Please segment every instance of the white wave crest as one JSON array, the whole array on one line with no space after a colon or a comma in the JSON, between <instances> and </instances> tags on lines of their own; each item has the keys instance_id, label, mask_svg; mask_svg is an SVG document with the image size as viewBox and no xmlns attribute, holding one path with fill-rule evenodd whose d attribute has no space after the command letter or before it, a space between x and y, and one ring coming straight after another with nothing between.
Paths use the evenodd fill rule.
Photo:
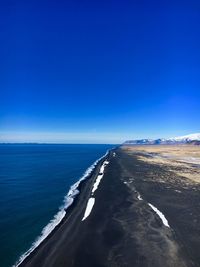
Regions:
<instances>
[{"instance_id":1,"label":"white wave crest","mask_svg":"<svg viewBox=\"0 0 200 267\"><path fill-rule=\"evenodd\" d=\"M17 267L35 250L47 237L55 228L55 227L61 223L66 214L66 209L70 207L72 204L75 198L75 196L79 194L79 192L78 188L81 182L87 178L92 172L100 160L101 160L108 155L109 151L110 150L108 150L105 155L104 155L97 160L87 169L82 177L74 184L70 187L70 189L64 199L63 204L59 209L59 211L55 214L53 218L43 229L39 237L37 237L35 241L34 241L29 249L23 254L22 254L18 260L12 267Z\"/></svg>"}]
</instances>

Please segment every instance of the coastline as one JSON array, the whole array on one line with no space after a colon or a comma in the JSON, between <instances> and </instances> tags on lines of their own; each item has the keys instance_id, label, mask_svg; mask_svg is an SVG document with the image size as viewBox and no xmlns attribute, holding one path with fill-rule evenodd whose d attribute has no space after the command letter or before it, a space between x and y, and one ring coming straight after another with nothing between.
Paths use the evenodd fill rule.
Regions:
<instances>
[{"instance_id":1,"label":"coastline","mask_svg":"<svg viewBox=\"0 0 200 267\"><path fill-rule=\"evenodd\" d=\"M154 165L140 160L141 152L124 151L120 147L110 152L106 158L109 162L99 186L97 186L97 177L101 174L104 158L97 165L90 178L80 184L80 192L61 224L47 238L19 266L24 267L103 267L107 266L112 267L120 266L127 267L135 266L140 267L152 266L157 267L195 267L199 266L199 238L200 230L197 218L200 218L200 208L192 203L199 203L200 199L199 192L200 188L192 183L186 189L181 182L187 181L173 173L164 166ZM95 199L92 203L92 211L86 212L90 198ZM173 183L169 182L168 178L173 179ZM95 191L93 196L94 187Z\"/></svg>"},{"instance_id":2,"label":"coastline","mask_svg":"<svg viewBox=\"0 0 200 267\"><path fill-rule=\"evenodd\" d=\"M37 251L43 243L47 242L49 239L66 220L76 206L77 202L78 202L83 189L83 188L87 186L87 183L92 183L91 179L92 180L96 179L102 162L108 157L113 148L108 150L107 151L103 156L96 160L93 164L89 166L81 177L75 183L71 185L69 190L63 201L63 205L59 208L58 212L54 215L53 219L44 227L41 233L32 244L30 248L21 255L18 259L12 266L13 267L20 267L25 265L26 263ZM53 226L53 228L47 235L43 237L43 231L47 228L49 224L54 223L54 220L59 213L59 212L63 212L65 213L61 220ZM36 243L39 241L38 245Z\"/></svg>"}]
</instances>

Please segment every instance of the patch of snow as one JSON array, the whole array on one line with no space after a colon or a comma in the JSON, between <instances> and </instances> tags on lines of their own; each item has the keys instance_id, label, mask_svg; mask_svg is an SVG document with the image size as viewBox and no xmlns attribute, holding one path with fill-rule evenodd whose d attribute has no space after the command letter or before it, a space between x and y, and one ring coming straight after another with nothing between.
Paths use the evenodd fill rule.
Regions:
<instances>
[{"instance_id":1,"label":"patch of snow","mask_svg":"<svg viewBox=\"0 0 200 267\"><path fill-rule=\"evenodd\" d=\"M143 200L143 199L139 193L138 192L138 197L137 195L138 200L141 200L139 201Z\"/></svg>"},{"instance_id":2,"label":"patch of snow","mask_svg":"<svg viewBox=\"0 0 200 267\"><path fill-rule=\"evenodd\" d=\"M92 196L96 190L97 190L101 180L103 178L105 166L106 166L110 163L106 160L102 165L100 169L100 172L98 176L97 177L92 189Z\"/></svg>"},{"instance_id":3,"label":"patch of snow","mask_svg":"<svg viewBox=\"0 0 200 267\"><path fill-rule=\"evenodd\" d=\"M90 214L95 203L95 198L90 198L88 201L84 216L83 215L82 221L84 221Z\"/></svg>"},{"instance_id":4,"label":"patch of snow","mask_svg":"<svg viewBox=\"0 0 200 267\"><path fill-rule=\"evenodd\" d=\"M92 190L92 194L94 194L94 192L98 189L98 185L99 185L102 178L103 178L103 174L99 174L97 177L97 178L93 186Z\"/></svg>"},{"instance_id":5,"label":"patch of snow","mask_svg":"<svg viewBox=\"0 0 200 267\"><path fill-rule=\"evenodd\" d=\"M179 190L175 190L175 192L179 193L183 193Z\"/></svg>"},{"instance_id":6,"label":"patch of snow","mask_svg":"<svg viewBox=\"0 0 200 267\"><path fill-rule=\"evenodd\" d=\"M104 173L105 165L103 164L100 169L100 173L103 174Z\"/></svg>"},{"instance_id":7,"label":"patch of snow","mask_svg":"<svg viewBox=\"0 0 200 267\"><path fill-rule=\"evenodd\" d=\"M180 158L180 160L187 163L196 164L200 164L200 158L190 157L182 157L184 158Z\"/></svg>"},{"instance_id":8,"label":"patch of snow","mask_svg":"<svg viewBox=\"0 0 200 267\"><path fill-rule=\"evenodd\" d=\"M170 228L170 227L166 218L163 213L156 208L156 207L149 203L148 204L156 213L160 218L165 226Z\"/></svg>"}]
</instances>

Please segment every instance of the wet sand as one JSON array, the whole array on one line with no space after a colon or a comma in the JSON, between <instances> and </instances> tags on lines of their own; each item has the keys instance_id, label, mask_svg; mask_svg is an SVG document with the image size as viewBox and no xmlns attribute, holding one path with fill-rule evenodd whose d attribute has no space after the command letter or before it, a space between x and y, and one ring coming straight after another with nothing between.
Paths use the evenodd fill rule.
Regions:
<instances>
[{"instance_id":1,"label":"wet sand","mask_svg":"<svg viewBox=\"0 0 200 267\"><path fill-rule=\"evenodd\" d=\"M99 185L98 189L94 192L95 204L89 216L82 222L88 200L91 196L92 189L102 163L98 165L92 176L81 185L81 192L62 223L20 266L39 267L86 267L117 267L135 267L161 267L179 267L200 266L200 255L199 251L200 243L200 187L198 183L174 172L168 165L154 164L141 159L141 151L136 151L125 148L114 150L115 156L112 151L108 157L109 164L105 169L105 174ZM157 208L166 217L170 227L165 226L162 220L149 204Z\"/></svg>"}]
</instances>

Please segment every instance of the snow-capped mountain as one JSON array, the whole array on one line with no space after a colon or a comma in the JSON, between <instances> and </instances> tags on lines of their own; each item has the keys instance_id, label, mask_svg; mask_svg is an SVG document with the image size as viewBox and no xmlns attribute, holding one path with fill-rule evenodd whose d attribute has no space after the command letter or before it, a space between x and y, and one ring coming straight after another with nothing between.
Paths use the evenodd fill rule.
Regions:
<instances>
[{"instance_id":1,"label":"snow-capped mountain","mask_svg":"<svg viewBox=\"0 0 200 267\"><path fill-rule=\"evenodd\" d=\"M200 141L200 133L194 133L196 134L191 134L183 136L175 137L176 138L171 138L168 140L179 141L177 142L183 141L181 142L192 141Z\"/></svg>"},{"instance_id":2,"label":"snow-capped mountain","mask_svg":"<svg viewBox=\"0 0 200 267\"><path fill-rule=\"evenodd\" d=\"M165 144L191 144L200 145L200 133L194 133L196 134L191 134L183 136L176 137L167 139L148 139L130 140L127 141L123 144L139 145L144 144L148 145Z\"/></svg>"}]
</instances>

